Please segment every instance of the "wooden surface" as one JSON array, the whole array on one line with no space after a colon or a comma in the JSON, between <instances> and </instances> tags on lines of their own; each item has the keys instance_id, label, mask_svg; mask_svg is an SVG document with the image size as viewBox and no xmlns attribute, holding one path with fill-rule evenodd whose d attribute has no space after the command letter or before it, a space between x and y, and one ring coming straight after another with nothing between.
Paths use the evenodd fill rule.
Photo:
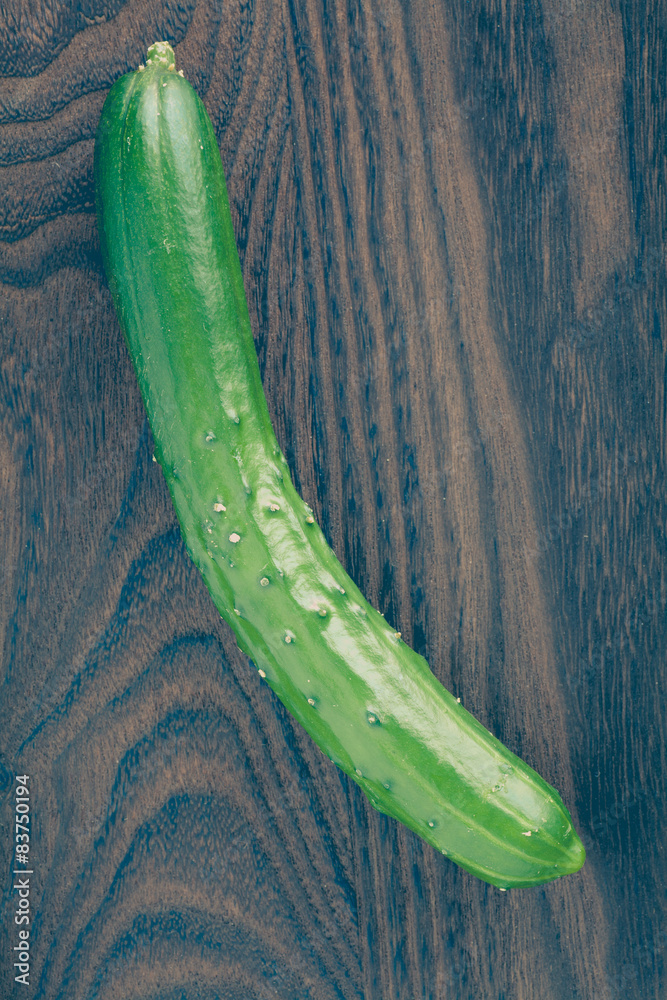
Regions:
<instances>
[{"instance_id":1,"label":"wooden surface","mask_svg":"<svg viewBox=\"0 0 667 1000\"><path fill-rule=\"evenodd\" d=\"M0 777L3 865L0 995L62 1000L157 998L161 1000L352 1000L658 1000L667 994L667 866L665 857L667 332L666 229L667 8L664 3L479 2L299 0L43 3L10 0L0 8L0 311L0 649ZM501 893L465 873L368 805L360 791L320 754L242 657L184 551L102 269L93 206L92 141L104 98L115 78L143 62L148 44L163 37L174 43L178 64L206 102L221 148L262 374L274 424L295 479L349 573L466 707L561 790L588 850L584 871L545 887ZM15 893L10 885L14 774L28 772L33 793L31 987L12 983Z\"/></svg>"}]
</instances>

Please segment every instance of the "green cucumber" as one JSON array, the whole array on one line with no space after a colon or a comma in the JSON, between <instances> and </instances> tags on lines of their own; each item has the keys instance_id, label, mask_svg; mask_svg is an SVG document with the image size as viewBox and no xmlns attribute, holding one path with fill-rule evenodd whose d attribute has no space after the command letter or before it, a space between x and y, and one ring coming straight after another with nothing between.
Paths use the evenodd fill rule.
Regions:
<instances>
[{"instance_id":1,"label":"green cucumber","mask_svg":"<svg viewBox=\"0 0 667 1000\"><path fill-rule=\"evenodd\" d=\"M375 808L398 820L469 872L501 888L538 885L581 868L585 852L559 794L482 726L434 677L425 660L401 641L400 635L371 607L331 551L308 506L298 496L273 431L259 373L219 150L207 111L189 83L175 70L173 49L164 41L150 47L147 64L116 81L106 100L96 136L95 169L99 229L104 262L117 312L134 364L155 441L156 455L163 469L189 553L202 574L216 606L259 673L323 751L362 788Z\"/></svg>"}]
</instances>

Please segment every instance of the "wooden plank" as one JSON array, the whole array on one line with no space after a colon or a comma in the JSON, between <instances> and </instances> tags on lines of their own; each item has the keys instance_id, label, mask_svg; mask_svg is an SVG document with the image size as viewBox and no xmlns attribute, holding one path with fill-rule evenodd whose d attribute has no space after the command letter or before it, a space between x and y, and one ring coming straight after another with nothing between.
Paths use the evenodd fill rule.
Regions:
<instances>
[{"instance_id":1,"label":"wooden plank","mask_svg":"<svg viewBox=\"0 0 667 1000\"><path fill-rule=\"evenodd\" d=\"M18 773L31 775L30 984L38 998L281 998L399 1000L657 1000L665 994L665 666L667 650L667 374L665 5L486 2L271 0L161 4L153 0L31 7L14 0L0 11L0 553L0 818L5 865L0 995L20 995L10 955L18 941L10 855ZM501 893L460 870L371 806L298 727L241 655L185 553L103 273L94 215L93 138L103 99L115 78L138 65L155 39L166 38L209 111L220 142L261 371L274 425L298 486L344 565L367 595L474 714L561 790L588 850L583 872L540 888Z\"/></svg>"}]
</instances>

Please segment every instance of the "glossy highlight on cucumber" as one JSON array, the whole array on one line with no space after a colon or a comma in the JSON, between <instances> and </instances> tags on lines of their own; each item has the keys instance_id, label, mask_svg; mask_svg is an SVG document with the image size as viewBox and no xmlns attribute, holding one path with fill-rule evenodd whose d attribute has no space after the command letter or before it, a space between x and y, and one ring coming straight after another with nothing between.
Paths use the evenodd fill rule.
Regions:
<instances>
[{"instance_id":1,"label":"glossy highlight on cucumber","mask_svg":"<svg viewBox=\"0 0 667 1000\"><path fill-rule=\"evenodd\" d=\"M215 604L260 675L330 759L359 784L375 808L400 821L443 854L478 877L501 888L538 885L581 868L585 852L558 792L488 732L435 678L427 664L369 604L333 554L308 507L298 495L272 429L257 362L219 150L204 104L176 68L173 50L165 41L150 46L146 65L116 81L106 100L95 140L95 173L99 230L104 261L117 313L132 357L162 467L190 555L201 572Z\"/></svg>"}]
</instances>

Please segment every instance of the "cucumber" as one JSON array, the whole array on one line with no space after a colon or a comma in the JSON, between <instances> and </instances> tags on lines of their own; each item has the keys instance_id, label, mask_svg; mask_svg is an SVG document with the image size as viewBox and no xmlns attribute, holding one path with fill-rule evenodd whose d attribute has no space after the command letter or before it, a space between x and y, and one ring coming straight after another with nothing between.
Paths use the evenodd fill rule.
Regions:
<instances>
[{"instance_id":1,"label":"cucumber","mask_svg":"<svg viewBox=\"0 0 667 1000\"><path fill-rule=\"evenodd\" d=\"M488 732L435 678L427 664L369 604L333 554L308 507L298 495L272 429L257 362L219 150L204 104L176 68L173 50L165 41L150 46L146 65L116 81L105 101L95 141L95 173L99 230L104 262L117 313L131 354L161 464L189 554L201 572L215 604L258 672L326 755L359 785L375 808L400 821L464 869L500 888L538 885L581 868L585 851L558 792Z\"/></svg>"}]
</instances>

